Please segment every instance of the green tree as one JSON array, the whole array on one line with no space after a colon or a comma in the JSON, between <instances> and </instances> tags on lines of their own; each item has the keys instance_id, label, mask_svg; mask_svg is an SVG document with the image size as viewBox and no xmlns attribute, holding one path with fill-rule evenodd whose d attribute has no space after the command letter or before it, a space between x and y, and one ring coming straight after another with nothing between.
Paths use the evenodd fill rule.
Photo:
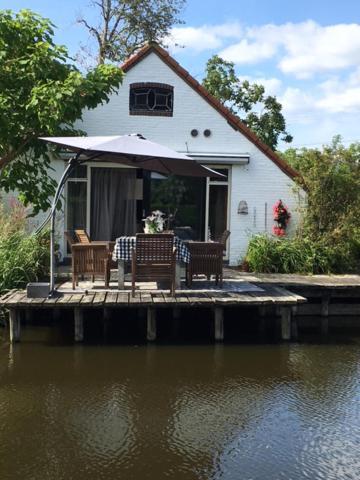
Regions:
<instances>
[{"instance_id":1,"label":"green tree","mask_svg":"<svg viewBox=\"0 0 360 480\"><path fill-rule=\"evenodd\" d=\"M97 48L97 64L102 64L107 60L115 62L122 61L147 42L156 42L161 44L168 35L172 26L181 23L179 16L186 0L149 0L145 2L141 0L91 0L91 5L97 9L99 21L95 26L83 17L79 18L78 22L84 25L92 37L96 40Z\"/></svg>"},{"instance_id":2,"label":"green tree","mask_svg":"<svg viewBox=\"0 0 360 480\"><path fill-rule=\"evenodd\" d=\"M265 143L275 150L280 139L288 143L292 142L292 137L286 130L286 124L285 119L282 113L282 106L274 96L266 96L264 86L257 84L250 84L248 80L241 81L236 74L234 63L226 61L216 55L208 60L206 67L206 76L203 81L204 87L213 95L224 104L246 124Z\"/></svg>"},{"instance_id":3,"label":"green tree","mask_svg":"<svg viewBox=\"0 0 360 480\"><path fill-rule=\"evenodd\" d=\"M51 162L47 144L38 140L38 136L50 136L73 135L79 132L73 129L74 122L81 118L84 108L92 109L100 104L109 100L109 94L116 91L122 81L123 73L119 68L109 65L101 65L84 75L72 64L66 48L55 44L53 38L54 34L53 25L50 21L28 10L23 10L16 14L8 10L0 12L0 189L8 191L17 189L24 204L32 204L34 213L49 208L50 198L54 192L55 183L48 174Z\"/></svg>"}]
</instances>

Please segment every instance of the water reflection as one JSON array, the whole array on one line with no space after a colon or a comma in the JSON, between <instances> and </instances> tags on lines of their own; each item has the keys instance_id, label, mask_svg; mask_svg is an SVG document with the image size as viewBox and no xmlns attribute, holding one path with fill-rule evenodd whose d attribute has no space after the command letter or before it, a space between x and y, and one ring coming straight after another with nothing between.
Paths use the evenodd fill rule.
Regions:
<instances>
[{"instance_id":1,"label":"water reflection","mask_svg":"<svg viewBox=\"0 0 360 480\"><path fill-rule=\"evenodd\" d=\"M111 479L115 478L134 479L265 479L358 479L360 470L358 455L360 444L360 378L358 345L270 345L212 346L90 347L56 346L32 341L27 332L23 343L14 347L3 344L0 350L0 465L1 479Z\"/></svg>"}]
</instances>

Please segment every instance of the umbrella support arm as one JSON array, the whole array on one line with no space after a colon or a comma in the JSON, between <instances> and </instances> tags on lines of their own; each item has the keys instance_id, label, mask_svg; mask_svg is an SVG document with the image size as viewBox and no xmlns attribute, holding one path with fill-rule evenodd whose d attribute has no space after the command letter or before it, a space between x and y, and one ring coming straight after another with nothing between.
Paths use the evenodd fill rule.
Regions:
<instances>
[{"instance_id":1,"label":"umbrella support arm","mask_svg":"<svg viewBox=\"0 0 360 480\"><path fill-rule=\"evenodd\" d=\"M51 219L50 236L50 297L54 293L55 287L55 225L57 205L67 180L72 172L81 162L79 161L80 153L69 159L66 169L65 169L57 187L49 215L38 231L40 231L47 222Z\"/></svg>"}]
</instances>

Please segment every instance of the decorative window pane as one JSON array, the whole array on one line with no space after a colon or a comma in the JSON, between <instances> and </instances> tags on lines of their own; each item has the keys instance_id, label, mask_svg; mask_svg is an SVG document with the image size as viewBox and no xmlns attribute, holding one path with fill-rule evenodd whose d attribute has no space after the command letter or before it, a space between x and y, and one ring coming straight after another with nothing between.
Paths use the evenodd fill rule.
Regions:
<instances>
[{"instance_id":1,"label":"decorative window pane","mask_svg":"<svg viewBox=\"0 0 360 480\"><path fill-rule=\"evenodd\" d=\"M129 104L130 114L135 115L145 115L168 116L172 116L173 110L173 87L165 84L151 83L139 83L130 85L130 93Z\"/></svg>"}]
</instances>

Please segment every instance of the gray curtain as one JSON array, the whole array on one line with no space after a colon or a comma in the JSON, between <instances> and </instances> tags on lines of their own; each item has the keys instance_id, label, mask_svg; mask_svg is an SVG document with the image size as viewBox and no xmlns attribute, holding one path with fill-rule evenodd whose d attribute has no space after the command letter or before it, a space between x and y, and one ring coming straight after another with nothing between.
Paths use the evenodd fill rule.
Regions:
<instances>
[{"instance_id":1,"label":"gray curtain","mask_svg":"<svg viewBox=\"0 0 360 480\"><path fill-rule=\"evenodd\" d=\"M136 200L135 196L136 182L136 172L134 169L112 168L100 168L96 167L91 169L91 238L94 240L114 240L118 237L124 235L134 235L136 232Z\"/></svg>"}]
</instances>

